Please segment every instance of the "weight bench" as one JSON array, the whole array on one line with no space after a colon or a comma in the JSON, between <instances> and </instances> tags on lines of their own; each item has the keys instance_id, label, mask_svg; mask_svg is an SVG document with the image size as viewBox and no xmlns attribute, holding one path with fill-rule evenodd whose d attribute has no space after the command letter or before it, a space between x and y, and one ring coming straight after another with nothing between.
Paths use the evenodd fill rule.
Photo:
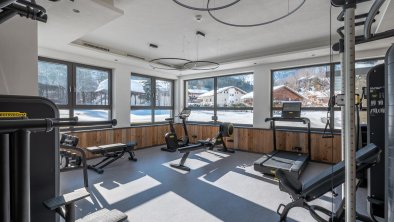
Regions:
<instances>
[{"instance_id":1,"label":"weight bench","mask_svg":"<svg viewBox=\"0 0 394 222\"><path fill-rule=\"evenodd\" d=\"M90 153L102 155L104 159L98 163L94 165L88 165L88 169L94 170L95 171L100 174L101 174L105 171L102 169L120 158L126 153L130 154L128 159L133 161L137 161L137 158L135 156L134 151L133 153L134 147L138 144L135 142L131 142L127 144L120 143L98 146L88 147L86 148Z\"/></svg>"},{"instance_id":2,"label":"weight bench","mask_svg":"<svg viewBox=\"0 0 394 222\"><path fill-rule=\"evenodd\" d=\"M331 190L345 182L345 163L342 161L333 166L328 168L317 176L310 180L302 184L298 179L288 175L284 170L278 169L276 172L276 176L279 180L279 186L280 190L288 193L294 201L286 205L280 204L276 212L280 215L280 221L285 221L288 213L293 207L301 207L307 209L313 218L320 222L325 222L327 221L317 214L318 211L330 217L330 221L344 221L344 201L343 199L336 213L319 206L308 205L308 202L316 199L333 190ZM381 149L373 144L369 144L356 152L356 165L357 173L360 173L376 164L380 158ZM368 217L364 216L357 213L357 220L366 221L373 221ZM282 212L279 211L283 208Z\"/></svg>"},{"instance_id":3,"label":"weight bench","mask_svg":"<svg viewBox=\"0 0 394 222\"><path fill-rule=\"evenodd\" d=\"M50 210L55 211L63 218L65 219L65 222L94 222L98 221L103 222L119 222L127 220L127 215L115 209L114 210L102 209L75 221L75 210L74 203L79 200L83 199L90 196L89 192L84 188L82 188L73 192L56 197L51 199L44 202L44 206Z\"/></svg>"}]
</instances>

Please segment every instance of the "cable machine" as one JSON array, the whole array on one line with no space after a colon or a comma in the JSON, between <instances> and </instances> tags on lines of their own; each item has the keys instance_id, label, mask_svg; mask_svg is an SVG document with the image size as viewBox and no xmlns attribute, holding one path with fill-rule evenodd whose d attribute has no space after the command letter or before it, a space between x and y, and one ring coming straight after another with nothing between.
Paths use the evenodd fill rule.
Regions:
<instances>
[{"instance_id":1,"label":"cable machine","mask_svg":"<svg viewBox=\"0 0 394 222\"><path fill-rule=\"evenodd\" d=\"M385 0L375 0L368 13L356 15L355 11L357 4L368 1L369 0L331 0L331 4L335 7L342 7L343 9L336 20L344 22L344 26L338 29L337 32L341 38L339 42L333 45L333 51L339 51L341 59L342 75L342 93L344 93L344 102L345 106L341 107L342 119L342 147L345 163L345 209L346 221L355 221L356 215L356 161L355 156L356 150L357 138L355 126L355 51L355 45L387 38L394 36L394 30L390 30L380 33L371 34L371 28L379 11ZM363 35L356 36L355 31L355 27L364 25L364 30ZM365 20L357 23L356 20L365 18Z\"/></svg>"},{"instance_id":2,"label":"cable machine","mask_svg":"<svg viewBox=\"0 0 394 222\"><path fill-rule=\"evenodd\" d=\"M78 122L78 118L72 118L60 119L56 105L47 99L39 97L23 96L0 96L0 199L1 203L0 212L0 220L5 222L58 221L56 213L60 214L67 222L74 221L75 211L74 202L90 195L86 190L74 192L70 195L59 196L59 127L80 126L109 126L116 125L116 120L108 121ZM128 216L118 211L102 209L108 211L104 221L123 221Z\"/></svg>"}]
</instances>

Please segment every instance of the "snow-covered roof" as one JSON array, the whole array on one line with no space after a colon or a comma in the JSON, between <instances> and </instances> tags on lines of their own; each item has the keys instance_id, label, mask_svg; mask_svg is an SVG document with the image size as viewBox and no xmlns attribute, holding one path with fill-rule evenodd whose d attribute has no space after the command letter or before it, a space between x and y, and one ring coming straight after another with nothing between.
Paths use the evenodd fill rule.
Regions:
<instances>
[{"instance_id":1,"label":"snow-covered roof","mask_svg":"<svg viewBox=\"0 0 394 222\"><path fill-rule=\"evenodd\" d=\"M273 87L273 91L280 90L278 89L285 88L292 92L300 97L305 99L307 97L304 97L304 96L293 89L292 89L289 87L285 85L281 85Z\"/></svg>"},{"instance_id":2,"label":"snow-covered roof","mask_svg":"<svg viewBox=\"0 0 394 222\"><path fill-rule=\"evenodd\" d=\"M330 95L326 92L322 91L308 91L304 93L306 95L307 93L307 96L313 96L317 98L328 98L329 96Z\"/></svg>"},{"instance_id":3,"label":"snow-covered roof","mask_svg":"<svg viewBox=\"0 0 394 222\"><path fill-rule=\"evenodd\" d=\"M241 97L241 100L248 99L253 99L254 93L253 95L253 91L251 92L250 92L246 94Z\"/></svg>"},{"instance_id":4,"label":"snow-covered roof","mask_svg":"<svg viewBox=\"0 0 394 222\"><path fill-rule=\"evenodd\" d=\"M197 94L202 94L208 92L208 90L204 89L188 89L189 94L190 93Z\"/></svg>"},{"instance_id":5,"label":"snow-covered roof","mask_svg":"<svg viewBox=\"0 0 394 222\"><path fill-rule=\"evenodd\" d=\"M94 91L98 92L103 91L108 91L108 79L101 81L98 86L96 90Z\"/></svg>"},{"instance_id":6,"label":"snow-covered roof","mask_svg":"<svg viewBox=\"0 0 394 222\"><path fill-rule=\"evenodd\" d=\"M131 92L140 93L145 93L145 90L144 90L142 82L137 80L131 80L130 82L130 86Z\"/></svg>"},{"instance_id":7,"label":"snow-covered roof","mask_svg":"<svg viewBox=\"0 0 394 222\"><path fill-rule=\"evenodd\" d=\"M217 92L218 94L224 92L226 90L231 89L229 88L234 88L244 94L245 94L247 93L243 90L237 87L233 86L226 86L228 87L223 87L218 89ZM198 96L199 97L209 97L214 95L214 90L212 90L210 91L205 93Z\"/></svg>"}]
</instances>

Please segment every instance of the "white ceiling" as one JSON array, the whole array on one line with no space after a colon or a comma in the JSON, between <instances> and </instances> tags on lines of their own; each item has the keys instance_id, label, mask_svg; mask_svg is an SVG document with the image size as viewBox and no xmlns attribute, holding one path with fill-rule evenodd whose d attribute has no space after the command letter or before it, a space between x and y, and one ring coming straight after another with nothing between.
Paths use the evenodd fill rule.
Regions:
<instances>
[{"instance_id":1,"label":"white ceiling","mask_svg":"<svg viewBox=\"0 0 394 222\"><path fill-rule=\"evenodd\" d=\"M204 32L207 37L199 39L198 60L211 60L222 63L236 63L240 61L251 60L255 63L259 62L257 58L277 57L284 54L288 55L285 59L293 59L302 57L328 55L329 51L330 29L330 0L307 0L303 7L295 13L284 19L268 25L251 28L238 28L223 25L211 19L207 13L190 10L182 7L169 0L77 0L73 2L66 0L55 3L50 3L46 0L39 0L47 9L49 17L47 24L39 24L39 46L41 47L73 52L89 51L89 55L93 56L102 52L76 47L72 42L88 42L108 48L128 53L148 60L159 57L179 57L193 60L197 59L197 40L195 34L197 30ZM215 12L216 16L226 21L243 24L248 23L254 23L274 18L275 15L286 13L288 0L243 0L237 5ZM387 0L384 11L379 14L373 27L381 32L394 27L392 23L394 19L394 5L391 1ZM341 25L336 19L340 9L332 7L332 33L333 41L337 39L336 29ZM388 47L391 39L357 47L361 50ZM179 0L185 3L197 6L206 4L206 0ZM371 2L358 5L357 13L367 12ZM289 0L291 9L302 0ZM200 23L195 20L196 14L200 14L204 17ZM233 0L214 0L213 3L227 3ZM149 42L159 45L158 49L149 48ZM72 12L74 8L80 10L80 14ZM113 60L115 55L108 55L108 59Z\"/></svg>"}]
</instances>

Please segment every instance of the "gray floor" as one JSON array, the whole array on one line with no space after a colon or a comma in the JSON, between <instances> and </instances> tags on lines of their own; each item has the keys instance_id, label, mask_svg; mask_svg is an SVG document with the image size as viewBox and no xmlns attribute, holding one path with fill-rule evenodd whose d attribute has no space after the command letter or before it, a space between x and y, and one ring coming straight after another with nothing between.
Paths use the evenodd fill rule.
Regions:
<instances>
[{"instance_id":1,"label":"gray floor","mask_svg":"<svg viewBox=\"0 0 394 222\"><path fill-rule=\"evenodd\" d=\"M180 158L180 154L163 152L157 147L137 151L138 163L122 159L109 166L102 175L89 171L89 179L91 198L77 202L77 218L84 216L101 208L118 209L128 214L130 221L205 221L232 221L236 222L245 221L249 222L256 221L278 221L279 218L275 211L280 203L287 203L291 201L289 195L280 191L276 182L269 178L265 178L259 173L253 170L253 162L262 155L243 152L230 154L208 151L195 151L187 161L187 165L191 167L193 171L186 173L167 166L171 162L177 162ZM83 187L81 170L61 173L61 192L65 193ZM315 163L310 163L300 179L305 180L318 174L330 165ZM299 208L294 208L289 215L289 221L314 221L306 210ZM360 189L358 193L358 199L360 203L358 207L359 212L365 213L366 189ZM331 210L331 193L329 193L314 202ZM90 162L98 162L97 159Z\"/></svg>"}]
</instances>

